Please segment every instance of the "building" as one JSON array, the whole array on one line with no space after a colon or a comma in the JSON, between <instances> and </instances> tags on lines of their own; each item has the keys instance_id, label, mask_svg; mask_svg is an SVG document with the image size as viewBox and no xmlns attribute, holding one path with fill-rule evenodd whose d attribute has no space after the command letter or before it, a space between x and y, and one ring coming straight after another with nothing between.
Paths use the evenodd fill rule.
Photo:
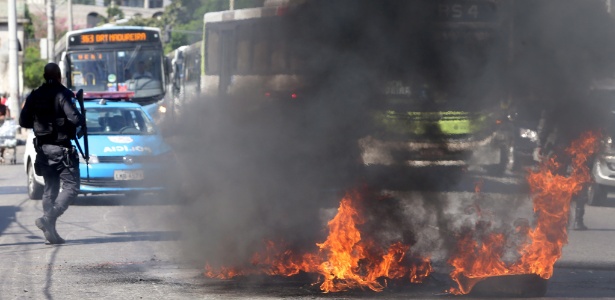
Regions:
<instances>
[{"instance_id":1,"label":"building","mask_svg":"<svg viewBox=\"0 0 615 300\"><path fill-rule=\"evenodd\" d=\"M0 0L0 93L4 93L10 91L9 68L9 45L8 22L8 0ZM17 33L20 46L23 50L25 48L24 31L24 25L28 22L25 16L25 0L16 0L17 24ZM23 78L22 73L23 52L19 52L18 58L19 60L19 68L20 78ZM23 80L20 80L20 94L23 89Z\"/></svg>"}]
</instances>

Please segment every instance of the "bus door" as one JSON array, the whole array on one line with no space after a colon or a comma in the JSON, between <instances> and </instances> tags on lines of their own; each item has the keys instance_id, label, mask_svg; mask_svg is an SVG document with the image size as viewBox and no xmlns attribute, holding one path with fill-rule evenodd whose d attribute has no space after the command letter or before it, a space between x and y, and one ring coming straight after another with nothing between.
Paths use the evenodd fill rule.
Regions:
<instances>
[{"instance_id":1,"label":"bus door","mask_svg":"<svg viewBox=\"0 0 615 300\"><path fill-rule=\"evenodd\" d=\"M229 85L230 85L235 65L235 29L220 29L220 61L219 91L219 95L223 96L227 94Z\"/></svg>"},{"instance_id":2,"label":"bus door","mask_svg":"<svg viewBox=\"0 0 615 300\"><path fill-rule=\"evenodd\" d=\"M69 56L67 55L65 51L63 51L60 56L60 60L58 64L60 68L62 76L62 81L61 83L66 86L70 86L71 83L70 62Z\"/></svg>"}]
</instances>

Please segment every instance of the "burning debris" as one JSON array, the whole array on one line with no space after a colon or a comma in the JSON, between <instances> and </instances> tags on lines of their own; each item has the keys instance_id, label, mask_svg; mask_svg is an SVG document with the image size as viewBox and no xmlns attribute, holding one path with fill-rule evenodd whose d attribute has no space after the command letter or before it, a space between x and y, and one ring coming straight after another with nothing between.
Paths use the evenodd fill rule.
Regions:
<instances>
[{"instance_id":1,"label":"burning debris","mask_svg":"<svg viewBox=\"0 0 615 300\"><path fill-rule=\"evenodd\" d=\"M562 175L562 168L566 167L556 157L552 157L542 163L537 171L530 172L527 178L533 198L535 218L535 229L522 225L517 226L516 232L527 237L524 242L515 247L520 257L512 264L505 262L503 257L510 242L505 233L494 233L479 227L490 226L482 222L477 224L476 228L461 235L455 251L449 259L449 263L454 267L450 277L459 285L448 290L454 294L468 294L477 282L489 277L508 275L535 274L547 280L553 273L553 267L557 259L561 257L563 247L567 242L567 227L572 197L581 190L583 185L590 180L587 161L597 150L598 140L598 134L589 132L584 134L565 151L572 157L569 175Z\"/></svg>"},{"instance_id":2,"label":"burning debris","mask_svg":"<svg viewBox=\"0 0 615 300\"><path fill-rule=\"evenodd\" d=\"M429 258L413 257L409 251L411 246L398 241L393 243L386 248L382 247L369 236L361 232L360 227L364 224L365 219L361 212L361 203L367 200L360 192L352 192L347 194L341 201L336 216L328 223L329 233L327 239L322 243L317 243L318 251L313 253L297 254L289 250L282 250L272 242L267 242L265 253L257 253L253 256L250 267L244 268L228 268L222 267L216 270L206 265L205 276L214 278L227 279L243 275L254 275L258 274L292 276L300 272L315 273L321 275L320 288L323 292L339 292L357 288L381 291L386 287L386 281L381 279L403 279L413 283L421 283L433 272Z\"/></svg>"},{"instance_id":3,"label":"burning debris","mask_svg":"<svg viewBox=\"0 0 615 300\"><path fill-rule=\"evenodd\" d=\"M468 294L478 282L490 278L515 275L536 275L543 279L549 279L553 273L553 265L561 256L563 247L567 241L567 226L572 196L580 191L583 185L590 180L586 160L597 150L598 134L586 133L573 143L565 152L572 157L569 174L562 175L563 164L555 157L545 161L538 170L530 172L527 178L530 186L534 204L535 219L533 228L525 222L519 222L514 232L500 232L491 226L489 214L481 211L477 200L475 213L480 215L475 227L464 231L458 237L457 245L448 262L454 269L449 276L459 285L448 290L453 294ZM413 256L410 251L411 246L399 241L392 243L387 247L381 247L372 237L361 230L366 221L364 209L366 194L355 191L346 195L341 201L336 216L328 222L329 234L324 242L316 244L318 250L308 253L300 253L290 250L283 243L265 242L265 251L253 254L250 266L213 268L207 264L204 275L211 278L230 279L238 276L263 275L293 276L301 272L318 274L320 287L323 292L339 292L355 289L368 289L378 292L386 288L386 279L390 280L403 278L412 283L422 283L433 271L430 258ZM506 258L511 249L517 252L514 262L509 262ZM480 184L476 184L476 193L480 198Z\"/></svg>"}]
</instances>

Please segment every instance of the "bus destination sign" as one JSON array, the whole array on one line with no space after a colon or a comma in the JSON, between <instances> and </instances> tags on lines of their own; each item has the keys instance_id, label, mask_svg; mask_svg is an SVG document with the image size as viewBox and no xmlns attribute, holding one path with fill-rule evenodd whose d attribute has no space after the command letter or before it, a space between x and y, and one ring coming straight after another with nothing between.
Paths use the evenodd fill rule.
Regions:
<instances>
[{"instance_id":1,"label":"bus destination sign","mask_svg":"<svg viewBox=\"0 0 615 300\"><path fill-rule=\"evenodd\" d=\"M158 41L159 39L158 33L146 31L132 31L128 32L111 32L89 33L85 33L73 35L69 38L69 45L75 46L80 45L106 44L127 43L149 42Z\"/></svg>"}]
</instances>

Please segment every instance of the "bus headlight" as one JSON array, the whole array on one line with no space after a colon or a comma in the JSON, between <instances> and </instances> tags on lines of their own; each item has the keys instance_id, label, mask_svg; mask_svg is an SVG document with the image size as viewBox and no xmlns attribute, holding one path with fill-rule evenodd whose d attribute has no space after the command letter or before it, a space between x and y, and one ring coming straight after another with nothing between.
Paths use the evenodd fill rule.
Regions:
<instances>
[{"instance_id":1,"label":"bus headlight","mask_svg":"<svg viewBox=\"0 0 615 300\"><path fill-rule=\"evenodd\" d=\"M89 164L95 164L99 163L99 159L98 158L96 155L90 155L89 162ZM86 162L84 158L80 155L79 156L79 163L82 164L86 164Z\"/></svg>"}]
</instances>

